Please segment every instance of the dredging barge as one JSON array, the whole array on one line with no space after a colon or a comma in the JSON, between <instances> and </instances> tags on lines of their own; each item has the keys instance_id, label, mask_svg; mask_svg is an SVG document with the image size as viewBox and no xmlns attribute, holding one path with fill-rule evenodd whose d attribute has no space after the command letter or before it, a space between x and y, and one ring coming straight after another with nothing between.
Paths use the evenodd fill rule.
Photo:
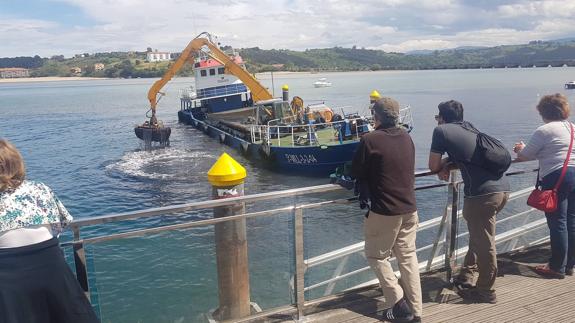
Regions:
<instances>
[{"instance_id":1,"label":"dredging barge","mask_svg":"<svg viewBox=\"0 0 575 323\"><path fill-rule=\"evenodd\" d=\"M150 102L156 102L161 89L186 62L193 62L196 92L192 95L185 90L180 98L181 108L177 115L180 122L191 125L223 143L240 151L249 158L262 160L275 171L322 176L331 173L339 166L351 160L362 135L374 129L371 115L363 116L356 113L345 114L343 109L332 109L323 103L304 105L304 100L295 95L290 101L288 87L284 85L282 98L276 98L251 74L246 70L241 56L233 50L226 51L222 50L212 36L204 31L190 42L177 60L166 73L163 78L155 83L148 95ZM403 108L400 118L407 128L411 128L411 116L409 108ZM334 110L343 112L337 115Z\"/></svg>"}]
</instances>

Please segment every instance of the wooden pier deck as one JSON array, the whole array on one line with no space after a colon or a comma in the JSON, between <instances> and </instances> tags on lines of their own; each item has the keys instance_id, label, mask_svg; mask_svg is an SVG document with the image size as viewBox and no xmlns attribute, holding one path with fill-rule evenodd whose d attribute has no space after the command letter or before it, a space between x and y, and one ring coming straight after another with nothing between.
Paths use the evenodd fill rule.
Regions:
<instances>
[{"instance_id":1,"label":"wooden pier deck","mask_svg":"<svg viewBox=\"0 0 575 323\"><path fill-rule=\"evenodd\" d=\"M456 294L446 287L444 271L422 275L424 310L422 321L427 323L440 322L575 322L575 276L567 276L563 280L542 278L531 269L534 265L546 262L550 248L546 245L533 247L522 251L499 256L499 276L496 282L498 304L467 304ZM306 310L305 322L332 323L356 323L379 322L383 308L379 289L373 286L354 293L350 293L316 302ZM266 317L266 322L274 321L293 322L290 314L284 313Z\"/></svg>"}]
</instances>

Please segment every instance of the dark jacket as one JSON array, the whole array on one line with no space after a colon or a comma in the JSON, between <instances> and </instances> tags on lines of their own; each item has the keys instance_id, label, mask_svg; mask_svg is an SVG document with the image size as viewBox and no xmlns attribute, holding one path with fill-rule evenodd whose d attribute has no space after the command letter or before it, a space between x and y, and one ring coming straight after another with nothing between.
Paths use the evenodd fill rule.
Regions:
<instances>
[{"instance_id":1,"label":"dark jacket","mask_svg":"<svg viewBox=\"0 0 575 323\"><path fill-rule=\"evenodd\" d=\"M352 175L359 181L368 183L372 211L385 215L399 215L416 211L416 203L414 187L415 182L414 175L415 151L414 145L410 136L403 128L395 127L386 129L379 127L376 130L363 136L354 157L352 165Z\"/></svg>"}]
</instances>

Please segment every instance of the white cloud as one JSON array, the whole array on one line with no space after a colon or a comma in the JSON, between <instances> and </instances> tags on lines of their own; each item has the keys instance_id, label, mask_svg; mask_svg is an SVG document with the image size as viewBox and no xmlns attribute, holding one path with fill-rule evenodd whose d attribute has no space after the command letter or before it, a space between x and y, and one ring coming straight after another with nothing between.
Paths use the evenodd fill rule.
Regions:
<instances>
[{"instance_id":1,"label":"white cloud","mask_svg":"<svg viewBox=\"0 0 575 323\"><path fill-rule=\"evenodd\" d=\"M416 40L410 40L397 44L383 44L379 46L372 48L383 50L387 52L407 52L417 50L437 50L451 48L455 47L456 43L447 40L437 39L420 39Z\"/></svg>"},{"instance_id":2,"label":"white cloud","mask_svg":"<svg viewBox=\"0 0 575 323\"><path fill-rule=\"evenodd\" d=\"M536 17L538 16L552 18L558 17L565 18L572 18L575 14L575 1L571 0L547 0L545 1L525 1L521 3L499 6L498 10L501 15L506 18L519 17Z\"/></svg>"},{"instance_id":3,"label":"white cloud","mask_svg":"<svg viewBox=\"0 0 575 323\"><path fill-rule=\"evenodd\" d=\"M222 43L236 47L252 47L302 50L308 48L322 48L335 46L377 48L389 51L408 51L418 49L435 49L480 45L489 46L571 36L574 30L575 0L522 1L506 4L477 7L475 2L460 0L367 0L359 2L345 0L161 0L57 0L77 7L94 24L64 27L56 18L8 20L0 18L0 42L3 46L3 56L64 54L68 56L82 52L142 50L149 46L160 50L179 51L195 36L204 30L219 36Z\"/></svg>"}]
</instances>

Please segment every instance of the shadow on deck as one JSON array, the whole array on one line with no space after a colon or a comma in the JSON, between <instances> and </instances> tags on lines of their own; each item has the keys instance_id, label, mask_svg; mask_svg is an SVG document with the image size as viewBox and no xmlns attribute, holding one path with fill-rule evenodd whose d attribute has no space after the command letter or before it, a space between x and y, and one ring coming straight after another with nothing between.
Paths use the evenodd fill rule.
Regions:
<instances>
[{"instance_id":1,"label":"shadow on deck","mask_svg":"<svg viewBox=\"0 0 575 323\"><path fill-rule=\"evenodd\" d=\"M567 276L564 280L542 278L531 270L534 265L546 262L550 252L548 244L529 248L525 250L498 256L499 274L496 283L498 304L467 304L450 289L446 287L445 272L441 271L432 272L422 275L423 298L424 304L423 322L575 322L575 277ZM374 285L361 290L323 299L308 303L303 322L347 322L361 323L380 321L380 313L384 309L380 290ZM259 322L293 322L293 313L286 312L268 316Z\"/></svg>"}]
</instances>

